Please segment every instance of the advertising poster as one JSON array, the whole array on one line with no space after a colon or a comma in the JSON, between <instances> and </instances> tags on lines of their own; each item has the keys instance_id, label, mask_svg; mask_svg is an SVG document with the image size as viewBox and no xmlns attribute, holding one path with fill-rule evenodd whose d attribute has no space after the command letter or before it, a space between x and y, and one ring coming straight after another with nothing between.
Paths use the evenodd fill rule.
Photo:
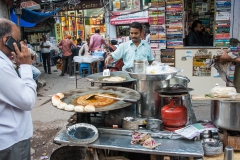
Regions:
<instances>
[{"instance_id":1,"label":"advertising poster","mask_svg":"<svg viewBox=\"0 0 240 160\"><path fill-rule=\"evenodd\" d=\"M55 26L56 42L58 43L62 40L62 36L61 25L60 23L56 23Z\"/></svg>"},{"instance_id":2,"label":"advertising poster","mask_svg":"<svg viewBox=\"0 0 240 160\"><path fill-rule=\"evenodd\" d=\"M207 61L212 58L211 56L211 52L207 53L209 52L205 49L201 50L198 50L194 56L193 59L193 76L211 76L211 67L209 68L206 67L206 61Z\"/></svg>"}]
</instances>

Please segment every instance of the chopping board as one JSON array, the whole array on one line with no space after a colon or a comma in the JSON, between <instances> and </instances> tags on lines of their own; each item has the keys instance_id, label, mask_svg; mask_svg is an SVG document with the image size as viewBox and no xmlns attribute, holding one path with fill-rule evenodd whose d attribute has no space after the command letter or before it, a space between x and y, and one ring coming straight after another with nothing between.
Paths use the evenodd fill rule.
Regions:
<instances>
[{"instance_id":1,"label":"chopping board","mask_svg":"<svg viewBox=\"0 0 240 160\"><path fill-rule=\"evenodd\" d=\"M199 94L201 95L192 95L192 100L200 100L198 101L203 100L203 101L208 100L216 100L231 101L240 101L240 94L237 94L235 97L235 99L229 98L223 98L215 97L213 98L207 97L206 98L204 94Z\"/></svg>"}]
</instances>

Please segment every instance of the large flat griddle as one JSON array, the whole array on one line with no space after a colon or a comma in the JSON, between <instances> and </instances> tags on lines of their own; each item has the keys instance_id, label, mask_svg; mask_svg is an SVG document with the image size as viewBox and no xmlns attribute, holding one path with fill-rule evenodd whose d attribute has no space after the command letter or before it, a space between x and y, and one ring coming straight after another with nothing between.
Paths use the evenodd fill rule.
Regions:
<instances>
[{"instance_id":1,"label":"large flat griddle","mask_svg":"<svg viewBox=\"0 0 240 160\"><path fill-rule=\"evenodd\" d=\"M140 94L136 91L135 90L123 87L107 86L103 86L105 87L99 86L101 87L90 87L88 88L71 90L63 93L64 95L64 99L63 97L62 101L68 104L73 104L73 101L80 96L87 95L85 94L101 93L114 94L118 96L118 97L125 98L137 99L138 101L140 98ZM105 106L100 108L96 108L95 112L100 112L114 110L126 107L132 104L130 103L121 101L117 101L107 106ZM89 113L85 111L83 112L80 113ZM76 111L72 111L70 112L74 112Z\"/></svg>"},{"instance_id":2,"label":"large flat griddle","mask_svg":"<svg viewBox=\"0 0 240 160\"><path fill-rule=\"evenodd\" d=\"M136 81L136 79L131 78L127 72L123 71L114 71L116 72L112 72L111 71L110 76L103 76L103 73L102 72L94 74L92 74L86 77L87 80L91 82L100 83L124 83ZM121 82L104 81L102 80L105 78L112 77L116 77L116 76L124 78L125 78L127 79Z\"/></svg>"}]
</instances>

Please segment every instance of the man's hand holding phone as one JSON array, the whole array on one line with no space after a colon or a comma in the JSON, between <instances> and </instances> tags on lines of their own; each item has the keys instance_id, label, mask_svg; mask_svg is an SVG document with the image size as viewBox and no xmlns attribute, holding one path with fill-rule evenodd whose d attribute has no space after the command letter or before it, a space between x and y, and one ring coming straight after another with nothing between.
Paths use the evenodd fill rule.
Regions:
<instances>
[{"instance_id":1,"label":"man's hand holding phone","mask_svg":"<svg viewBox=\"0 0 240 160\"><path fill-rule=\"evenodd\" d=\"M23 42L20 43L21 47L21 52L19 49L16 43L14 42L13 44L15 51L16 52L12 52L13 55L16 62L19 66L22 64L31 64L31 55L26 45L25 46Z\"/></svg>"}]
</instances>

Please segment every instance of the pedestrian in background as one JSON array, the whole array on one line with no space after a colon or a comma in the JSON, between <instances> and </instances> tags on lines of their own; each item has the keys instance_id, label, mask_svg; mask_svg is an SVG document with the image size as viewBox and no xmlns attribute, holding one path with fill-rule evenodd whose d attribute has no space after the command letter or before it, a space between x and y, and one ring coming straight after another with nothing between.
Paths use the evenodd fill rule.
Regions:
<instances>
[{"instance_id":1,"label":"pedestrian in background","mask_svg":"<svg viewBox=\"0 0 240 160\"><path fill-rule=\"evenodd\" d=\"M76 46L71 39L71 35L68 35L66 39L61 40L57 46L62 50L62 73L58 76L64 76L67 66L69 66L68 68L69 76L73 76L70 74L72 74L72 70L71 63L72 58L71 54L72 55L71 49L72 45L75 49L76 47Z\"/></svg>"},{"instance_id":2,"label":"pedestrian in background","mask_svg":"<svg viewBox=\"0 0 240 160\"><path fill-rule=\"evenodd\" d=\"M148 44L150 44L150 31L149 30L146 32L147 34L145 39Z\"/></svg>"},{"instance_id":3,"label":"pedestrian in background","mask_svg":"<svg viewBox=\"0 0 240 160\"><path fill-rule=\"evenodd\" d=\"M46 74L48 70L48 74L51 74L50 58L50 50L51 44L48 40L47 42L47 38L46 35L44 35L42 36L43 40L40 44L40 45L42 56L44 69L45 71ZM47 65L46 67L46 63L47 61Z\"/></svg>"},{"instance_id":4,"label":"pedestrian in background","mask_svg":"<svg viewBox=\"0 0 240 160\"><path fill-rule=\"evenodd\" d=\"M100 30L98 29L96 29L95 32L95 34L90 37L89 50L91 52L95 52L93 51L101 49L101 46L104 45L106 46L104 47L108 47L108 45L100 34Z\"/></svg>"},{"instance_id":5,"label":"pedestrian in background","mask_svg":"<svg viewBox=\"0 0 240 160\"><path fill-rule=\"evenodd\" d=\"M0 76L1 74L0 83L0 160L30 160L30 138L33 134L33 127L32 120L30 112L34 106L36 99L36 84L33 77L31 66L31 56L29 52L27 47L21 41L21 52L15 43L13 44L14 46L15 52L11 51L8 47L5 46L7 40L11 35L17 42L19 37L19 32L18 28L15 24L8 20L0 17ZM11 57L13 55L15 61L19 67L19 77L13 66L12 61L7 57Z\"/></svg>"},{"instance_id":6,"label":"pedestrian in background","mask_svg":"<svg viewBox=\"0 0 240 160\"><path fill-rule=\"evenodd\" d=\"M90 38L88 38L87 37L86 42L81 48L79 51L79 54L77 55L82 56L86 56L90 55L89 48L90 47L88 47L90 42Z\"/></svg>"},{"instance_id":7,"label":"pedestrian in background","mask_svg":"<svg viewBox=\"0 0 240 160\"><path fill-rule=\"evenodd\" d=\"M41 74L40 70L33 65L36 61L36 57L37 55L35 51L30 48L28 48L29 52L31 56L31 66L33 75L33 79L37 82L37 81ZM24 40L20 40L20 44L22 41L24 45L28 47Z\"/></svg>"}]
</instances>

